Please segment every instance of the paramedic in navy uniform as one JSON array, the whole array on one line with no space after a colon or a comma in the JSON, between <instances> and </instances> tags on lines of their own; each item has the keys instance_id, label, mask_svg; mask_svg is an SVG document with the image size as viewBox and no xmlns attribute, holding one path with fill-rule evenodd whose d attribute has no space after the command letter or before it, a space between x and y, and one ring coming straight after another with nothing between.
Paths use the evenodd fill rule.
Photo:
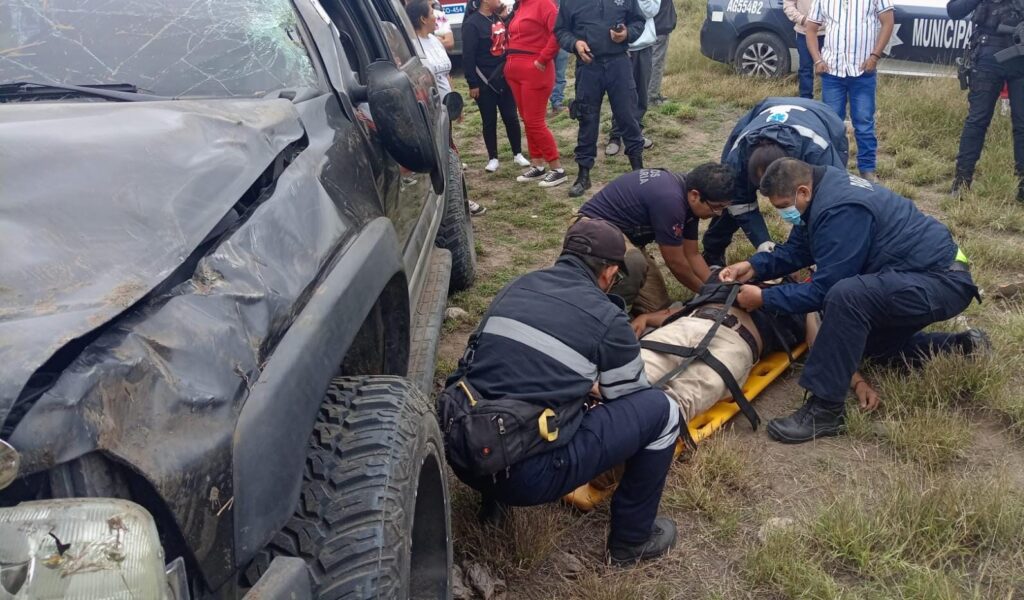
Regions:
<instances>
[{"instance_id":1,"label":"paramedic in navy uniform","mask_svg":"<svg viewBox=\"0 0 1024 600\"><path fill-rule=\"evenodd\" d=\"M811 393L805 404L788 417L773 419L766 428L773 439L787 443L799 443L840 433L844 427L846 394L853 375L864 356L887 362L914 364L938 352L957 351L970 354L990 348L985 332L973 329L957 334L920 331L931 324L949 319L961 313L978 294L967 261L944 224L920 212L912 202L883 187L834 167L814 167L796 159L784 158L769 165L760 186L782 218L794 225L788 241L769 253L761 253L724 269L720 277L725 281L769 280L817 263L817 269L811 282L777 286L764 291L753 285L743 285L736 302L749 311L763 306L771 310L796 314L823 311L823 323L798 383Z\"/></svg>"}]
</instances>

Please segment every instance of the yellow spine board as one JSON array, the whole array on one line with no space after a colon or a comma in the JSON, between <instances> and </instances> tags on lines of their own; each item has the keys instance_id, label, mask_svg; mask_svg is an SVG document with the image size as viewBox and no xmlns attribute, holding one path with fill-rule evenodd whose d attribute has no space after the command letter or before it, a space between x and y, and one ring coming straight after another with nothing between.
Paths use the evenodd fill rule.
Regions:
<instances>
[{"instance_id":1,"label":"yellow spine board","mask_svg":"<svg viewBox=\"0 0 1024 600\"><path fill-rule=\"evenodd\" d=\"M777 352L767 356L754 365L742 389L748 400L753 401L792 364L784 352ZM700 443L722 427L727 422L740 411L738 404L732 401L731 396L721 400L706 411L696 416L687 424L694 442ZM588 483L581 486L563 497L563 502L585 512L593 511L598 504L610 497L615 491L617 484L600 489ZM793 357L797 358L806 352L807 348L806 344L801 344L792 350ZM679 456L686 447L680 439L676 445L675 456Z\"/></svg>"}]
</instances>

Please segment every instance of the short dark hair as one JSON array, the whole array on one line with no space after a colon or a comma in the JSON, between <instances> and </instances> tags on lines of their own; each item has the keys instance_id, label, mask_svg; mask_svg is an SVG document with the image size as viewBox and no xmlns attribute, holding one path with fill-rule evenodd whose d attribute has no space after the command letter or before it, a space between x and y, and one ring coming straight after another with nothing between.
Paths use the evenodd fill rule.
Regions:
<instances>
[{"instance_id":1,"label":"short dark hair","mask_svg":"<svg viewBox=\"0 0 1024 600\"><path fill-rule=\"evenodd\" d=\"M414 28L418 30L422 25L422 19L426 18L433 12L433 8L427 0L411 0L406 6L406 12Z\"/></svg>"},{"instance_id":2,"label":"short dark hair","mask_svg":"<svg viewBox=\"0 0 1024 600\"><path fill-rule=\"evenodd\" d=\"M769 197L793 197L799 185L811 183L813 175L812 167L808 164L795 158L782 158L770 164L760 182L761 193Z\"/></svg>"},{"instance_id":3,"label":"short dark hair","mask_svg":"<svg viewBox=\"0 0 1024 600\"><path fill-rule=\"evenodd\" d=\"M753 185L759 186L759 173L763 173L774 162L779 159L790 156L782 146L772 141L763 141L754 148L749 157L747 167L748 177Z\"/></svg>"},{"instance_id":4,"label":"short dark hair","mask_svg":"<svg viewBox=\"0 0 1024 600\"><path fill-rule=\"evenodd\" d=\"M698 191L702 199L706 202L714 202L718 203L731 202L734 198L736 172L731 167L718 163L708 162L698 166L685 175L687 192L694 190Z\"/></svg>"}]
</instances>

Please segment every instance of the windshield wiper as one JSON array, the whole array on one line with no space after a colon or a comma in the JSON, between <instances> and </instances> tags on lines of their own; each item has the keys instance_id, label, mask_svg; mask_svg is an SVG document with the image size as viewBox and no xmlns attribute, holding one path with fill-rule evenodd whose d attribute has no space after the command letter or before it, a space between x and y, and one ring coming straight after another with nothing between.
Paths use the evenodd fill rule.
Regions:
<instances>
[{"instance_id":1,"label":"windshield wiper","mask_svg":"<svg viewBox=\"0 0 1024 600\"><path fill-rule=\"evenodd\" d=\"M70 96L93 96L115 101L131 102L140 101L169 100L173 98L140 93L134 84L102 84L82 86L68 84L50 83L40 83L28 81L19 81L4 84L0 84L0 102L5 102L11 99L23 98L44 99L50 98L58 99Z\"/></svg>"}]
</instances>

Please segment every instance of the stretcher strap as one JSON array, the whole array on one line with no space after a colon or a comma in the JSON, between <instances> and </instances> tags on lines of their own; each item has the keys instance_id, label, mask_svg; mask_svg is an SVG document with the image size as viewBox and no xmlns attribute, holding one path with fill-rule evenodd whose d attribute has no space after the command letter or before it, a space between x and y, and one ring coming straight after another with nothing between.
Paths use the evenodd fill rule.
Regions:
<instances>
[{"instance_id":1,"label":"stretcher strap","mask_svg":"<svg viewBox=\"0 0 1024 600\"><path fill-rule=\"evenodd\" d=\"M760 422L760 419L758 414L743 392L741 387L733 376L730 370L709 352L707 352L700 358L722 378L731 394L734 402L736 402L740 409L751 424L752 429L756 430ZM789 355L792 362L792 354Z\"/></svg>"}]
</instances>

